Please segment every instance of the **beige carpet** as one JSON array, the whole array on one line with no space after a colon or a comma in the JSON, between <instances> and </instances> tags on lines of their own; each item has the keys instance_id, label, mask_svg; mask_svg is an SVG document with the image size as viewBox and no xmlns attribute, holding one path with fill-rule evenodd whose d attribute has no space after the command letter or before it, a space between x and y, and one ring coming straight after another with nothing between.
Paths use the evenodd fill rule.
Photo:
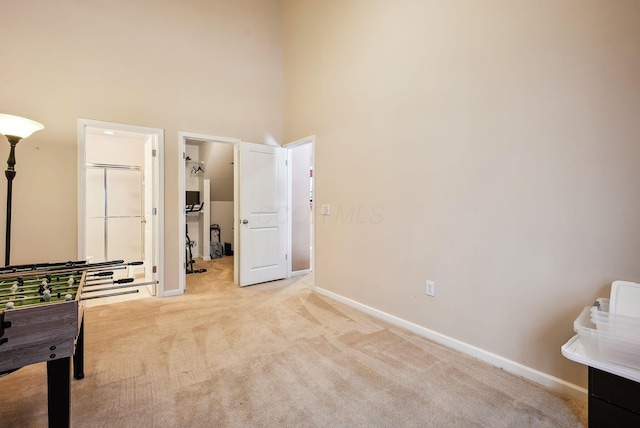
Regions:
<instances>
[{"instance_id":1,"label":"beige carpet","mask_svg":"<svg viewBox=\"0 0 640 428\"><path fill-rule=\"evenodd\" d=\"M188 276L186 295L163 299L152 298L87 309L85 317L86 347L86 378L72 383L72 420L75 427L547 427L578 427L586 425L586 404L570 401L535 384L424 339L311 292L311 276L241 288L232 284L232 258L200 263L210 272ZM46 427L46 367L44 363L27 367L0 379L0 427Z\"/></svg>"}]
</instances>

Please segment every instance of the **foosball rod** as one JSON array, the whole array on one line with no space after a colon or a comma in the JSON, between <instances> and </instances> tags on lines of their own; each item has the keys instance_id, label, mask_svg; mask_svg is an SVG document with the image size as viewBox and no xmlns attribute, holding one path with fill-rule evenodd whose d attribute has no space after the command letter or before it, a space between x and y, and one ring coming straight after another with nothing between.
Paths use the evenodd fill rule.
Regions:
<instances>
[{"instance_id":1,"label":"foosball rod","mask_svg":"<svg viewBox=\"0 0 640 428\"><path fill-rule=\"evenodd\" d=\"M133 261L135 262L124 263L117 265L112 265L108 266L98 267L94 269L86 269L86 275L84 276L91 278L95 277L108 276L113 275L115 270L124 270L131 266L140 266L145 263L142 261Z\"/></svg>"},{"instance_id":2,"label":"foosball rod","mask_svg":"<svg viewBox=\"0 0 640 428\"><path fill-rule=\"evenodd\" d=\"M56 284L61 284L69 282L69 278L73 278L74 282L79 282L81 276L78 275L74 276L68 276L65 278L56 278L49 281L45 278L40 278L24 280L21 283L17 281L7 282L0 283L0 287L9 287L9 288L15 284L19 287L31 287L36 286L43 285L43 281L48 286Z\"/></svg>"},{"instance_id":3,"label":"foosball rod","mask_svg":"<svg viewBox=\"0 0 640 428\"><path fill-rule=\"evenodd\" d=\"M0 287L0 294L8 294L20 292L37 292L47 290L51 290L75 287L76 289L81 282L77 281L70 282L66 281L65 282L55 283L51 283L44 285L40 283L34 284L25 285L14 287L15 286L7 287Z\"/></svg>"},{"instance_id":4,"label":"foosball rod","mask_svg":"<svg viewBox=\"0 0 640 428\"><path fill-rule=\"evenodd\" d=\"M111 297L129 294L134 294L139 292L139 290L135 289L136 290L131 290L120 292L115 293L111 293L103 295L94 296L82 297L81 300L86 300L102 298Z\"/></svg>"},{"instance_id":5,"label":"foosball rod","mask_svg":"<svg viewBox=\"0 0 640 428\"><path fill-rule=\"evenodd\" d=\"M107 267L94 270L88 271L86 276L89 277L96 277L113 275L115 270L123 270L127 268L127 266L119 266L115 267Z\"/></svg>"},{"instance_id":6,"label":"foosball rod","mask_svg":"<svg viewBox=\"0 0 640 428\"><path fill-rule=\"evenodd\" d=\"M95 289L91 289L91 287L87 287L83 289L83 293L99 292L112 290L158 284L158 281L152 281L140 283L134 283L132 278L124 278L132 280L124 282L125 285L120 285L109 287L104 287ZM12 301L16 303L31 300L39 300L47 303L43 295L28 297L24 297L24 294L30 294L32 291L28 293L24 291L9 295L0 297L12 297L13 299L2 301L0 301L0 304L5 304ZM77 286L71 286L49 291L54 291L50 294L51 298L48 301L52 299L62 299L62 297L56 297L56 295L69 294L72 292L77 292ZM81 300L86 300L85 298L81 298ZM114 281L113 283L119 283Z\"/></svg>"},{"instance_id":7,"label":"foosball rod","mask_svg":"<svg viewBox=\"0 0 640 428\"><path fill-rule=\"evenodd\" d=\"M78 261L68 261L64 262L44 263L29 264L17 265L13 265L2 267L0 267L0 273L6 273L24 271L35 271L43 269L47 269L59 267L67 267L78 266L87 264L86 260L82 260Z\"/></svg>"},{"instance_id":8,"label":"foosball rod","mask_svg":"<svg viewBox=\"0 0 640 428\"><path fill-rule=\"evenodd\" d=\"M7 293L0 295L0 299L4 299L8 298L17 297L28 295L32 295L39 292L36 290L24 290L22 291L17 291L14 293ZM64 287L53 290L49 290L51 295L55 295L59 293L63 294L69 292L69 290L77 290L78 286L72 286L68 287ZM43 294L37 294L42 298Z\"/></svg>"},{"instance_id":9,"label":"foosball rod","mask_svg":"<svg viewBox=\"0 0 640 428\"><path fill-rule=\"evenodd\" d=\"M101 271L94 273L88 273L85 277L85 281L94 281L102 279L106 277L113 277L114 275L114 271L112 270L107 270L105 271Z\"/></svg>"},{"instance_id":10,"label":"foosball rod","mask_svg":"<svg viewBox=\"0 0 640 428\"><path fill-rule=\"evenodd\" d=\"M81 266L66 268L47 269L35 271L27 271L16 273L6 273L0 274L0 280L12 278L36 276L49 273L50 274L56 274L74 272L79 273L85 271L89 272L104 269L114 269L115 266L132 266L143 265L144 262L138 261L127 263L121 260L116 261L96 263L92 264L88 264Z\"/></svg>"},{"instance_id":11,"label":"foosball rod","mask_svg":"<svg viewBox=\"0 0 640 428\"><path fill-rule=\"evenodd\" d=\"M116 270L123 270L130 266L139 266L145 263L142 261L125 262L121 260L110 262L104 262L89 264L75 268L44 271L42 272L53 274L68 272L77 272L86 271L88 275L95 275L104 271L107 270L111 271Z\"/></svg>"},{"instance_id":12,"label":"foosball rod","mask_svg":"<svg viewBox=\"0 0 640 428\"><path fill-rule=\"evenodd\" d=\"M14 286L21 288L26 287L37 287L41 285L46 286L50 286L64 284L69 284L71 278L73 283L80 283L80 276L68 276L65 278L56 278L49 281L45 278L41 278L28 280L19 282L20 281L4 282L0 283L0 288L10 288Z\"/></svg>"},{"instance_id":13,"label":"foosball rod","mask_svg":"<svg viewBox=\"0 0 640 428\"><path fill-rule=\"evenodd\" d=\"M86 283L86 280L85 283L85 287L90 287L102 285L115 284L121 284L130 283L134 282L134 278L128 277L127 278L123 278L115 280L116 279L107 280L109 279L105 280L102 277L103 281L99 282Z\"/></svg>"},{"instance_id":14,"label":"foosball rod","mask_svg":"<svg viewBox=\"0 0 640 428\"><path fill-rule=\"evenodd\" d=\"M92 285L92 283L96 283L98 281L110 280L114 280L114 276L112 275L104 275L106 276L102 276L91 278L85 278L85 284L90 285Z\"/></svg>"},{"instance_id":15,"label":"foosball rod","mask_svg":"<svg viewBox=\"0 0 640 428\"><path fill-rule=\"evenodd\" d=\"M115 270L123 270L127 268L126 266L120 266L122 267L109 268L109 270L104 270L88 271L85 277L85 283L89 282L102 280L112 278L115 276Z\"/></svg>"},{"instance_id":16,"label":"foosball rod","mask_svg":"<svg viewBox=\"0 0 640 428\"><path fill-rule=\"evenodd\" d=\"M54 290L57 288L64 288L65 286L72 287L69 281L54 282L43 284L43 281L39 280L27 281L29 282L33 282L33 284L27 283L18 287L23 292L34 292L44 285L46 289ZM85 279L85 287L113 284L122 284L134 282L134 278L123 278L118 280L108 279L108 277L99 277L94 280L102 280L102 282L87 283ZM0 295L1 298L9 294ZM17 291L11 294L16 294L19 292ZM75 280L74 285L78 283ZM4 285L8 286L8 284Z\"/></svg>"},{"instance_id":17,"label":"foosball rod","mask_svg":"<svg viewBox=\"0 0 640 428\"><path fill-rule=\"evenodd\" d=\"M79 271L89 269L93 267L105 267L125 264L124 260L115 260L111 261L101 262L96 263L76 262L44 263L33 265L21 265L17 267L8 266L0 269L1 276L12 275L19 275L45 273L49 273L69 271ZM30 269L23 268L26 266L34 266Z\"/></svg>"},{"instance_id":18,"label":"foosball rod","mask_svg":"<svg viewBox=\"0 0 640 428\"><path fill-rule=\"evenodd\" d=\"M23 297L16 299L12 299L8 300L0 301L0 305L5 305L10 302L17 303L21 303L27 301L34 300L38 300L49 303L49 302L57 300L62 300L67 301L66 296L64 294L60 297L54 296L56 295L51 295L50 301L46 301L42 295L32 297ZM68 301L73 300L73 294L72 298L68 300ZM72 293L65 293L68 294Z\"/></svg>"},{"instance_id":19,"label":"foosball rod","mask_svg":"<svg viewBox=\"0 0 640 428\"><path fill-rule=\"evenodd\" d=\"M0 275L2 282L6 281L17 280L21 278L25 278L22 280L32 280L32 278L55 278L72 275L74 276L81 275L82 272L76 268L74 271L74 269L65 271L55 271L47 272L37 271L21 273L17 274L9 275L4 274Z\"/></svg>"},{"instance_id":20,"label":"foosball rod","mask_svg":"<svg viewBox=\"0 0 640 428\"><path fill-rule=\"evenodd\" d=\"M35 293L39 293L40 291L39 287L35 286L31 286L29 287L22 287L14 292L0 294L0 298L9 297L15 295L31 294ZM79 284L68 285L70 284L66 284L55 288L45 288L45 290L49 290L52 294L59 292L62 290L77 289Z\"/></svg>"},{"instance_id":21,"label":"foosball rod","mask_svg":"<svg viewBox=\"0 0 640 428\"><path fill-rule=\"evenodd\" d=\"M128 283L124 285L120 285L109 287L105 287L93 289L86 287L83 288L83 295L86 293L106 291L110 290L128 288L144 286L149 285L153 285L158 284L158 281L148 281L150 282L136 283Z\"/></svg>"},{"instance_id":22,"label":"foosball rod","mask_svg":"<svg viewBox=\"0 0 640 428\"><path fill-rule=\"evenodd\" d=\"M99 272L100 274L91 275L91 276L87 275L85 278L85 282L89 282L98 281L106 279L113 278L114 276L114 272L112 271L106 271L104 272Z\"/></svg>"}]
</instances>

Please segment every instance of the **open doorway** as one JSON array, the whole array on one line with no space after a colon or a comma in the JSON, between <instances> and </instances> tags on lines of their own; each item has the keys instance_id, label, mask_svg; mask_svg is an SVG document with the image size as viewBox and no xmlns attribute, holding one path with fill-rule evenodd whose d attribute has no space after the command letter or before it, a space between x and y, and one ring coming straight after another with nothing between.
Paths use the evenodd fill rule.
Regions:
<instances>
[{"instance_id":1,"label":"open doorway","mask_svg":"<svg viewBox=\"0 0 640 428\"><path fill-rule=\"evenodd\" d=\"M314 215L315 211L314 200L314 164L315 136L310 136L284 145L288 153L289 181L290 233L290 247L289 268L290 276L304 275L313 271L314 265Z\"/></svg>"},{"instance_id":2,"label":"open doorway","mask_svg":"<svg viewBox=\"0 0 640 428\"><path fill-rule=\"evenodd\" d=\"M234 240L234 158L234 149L233 144L216 141L203 141L188 138L185 142L185 193L186 209L185 216L186 270L187 274L202 273L205 269L197 265L199 261L216 260L233 256Z\"/></svg>"},{"instance_id":3,"label":"open doorway","mask_svg":"<svg viewBox=\"0 0 640 428\"><path fill-rule=\"evenodd\" d=\"M179 277L179 287L175 294L184 293L186 286L187 268L189 253L184 244L195 237L200 240L192 248L200 247L200 251L191 251L206 262L208 254L201 249L210 249L210 240L215 240L219 236L222 244L229 244L233 255L233 266L234 282L240 286L239 266L242 252L240 234L241 226L251 223L239 215L241 195L247 196L247 186L239 186L239 147L248 144L239 139L184 132L179 132L180 145L178 198L181 211L178 227L181 232L179 240L179 270L185 273ZM286 215L288 225L286 258L288 262L284 276L288 277L310 273L314 267L314 227L313 180L315 136L310 136L285 145L286 157L289 167L283 176L288 183L287 198L280 206L288 205L286 211L294 215ZM228 205L229 209L233 204L233 217L229 218L230 213L220 218L215 209L217 201L225 205L229 200L216 201L215 177L205 178L208 169L211 174L211 169L226 170L228 166L233 172L233 196L232 203ZM206 221L197 220L198 226L192 226L187 211L187 191L195 191L203 189L199 196L206 198L206 181L209 181L209 190L213 196L208 205L213 212L206 213L206 204L203 213L196 215ZM219 158L216 146L235 147L234 165L224 156L220 156L224 161L214 168L209 157ZM201 186L200 180L190 176L192 172L197 176L199 166L204 169ZM221 228L220 235L212 231L211 227L216 225ZM189 240L184 236L188 226ZM211 220L207 226L206 219Z\"/></svg>"},{"instance_id":4,"label":"open doorway","mask_svg":"<svg viewBox=\"0 0 640 428\"><path fill-rule=\"evenodd\" d=\"M98 121L78 119L78 259L94 263L117 260L122 260L127 264L126 268L113 273L114 284L121 280L126 283L124 278L133 278L133 283L125 287L111 287L118 291L106 293L109 297L90 300L90 304L103 304L163 294L162 268L163 194L162 165L163 130Z\"/></svg>"},{"instance_id":5,"label":"open doorway","mask_svg":"<svg viewBox=\"0 0 640 428\"><path fill-rule=\"evenodd\" d=\"M181 233L179 240L179 268L181 272L178 293L183 293L186 288L186 274L197 273L204 271L202 262L224 258L226 263L234 254L235 243L234 230L234 170L233 155L234 145L239 139L191 133L181 132L179 136L180 145L179 176L179 203L182 212L179 218L179 229Z\"/></svg>"}]
</instances>

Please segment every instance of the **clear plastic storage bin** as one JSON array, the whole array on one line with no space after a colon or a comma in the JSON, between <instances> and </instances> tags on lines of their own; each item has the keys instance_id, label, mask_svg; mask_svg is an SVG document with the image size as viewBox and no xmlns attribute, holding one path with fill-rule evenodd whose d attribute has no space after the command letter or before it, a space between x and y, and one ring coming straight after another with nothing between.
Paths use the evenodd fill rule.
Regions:
<instances>
[{"instance_id":1,"label":"clear plastic storage bin","mask_svg":"<svg viewBox=\"0 0 640 428\"><path fill-rule=\"evenodd\" d=\"M601 304L600 309L589 307L584 308L580 315L574 322L574 329L579 335L588 357L640 369L640 318L626 317L622 315L612 314L602 310L605 306Z\"/></svg>"},{"instance_id":2,"label":"clear plastic storage bin","mask_svg":"<svg viewBox=\"0 0 640 428\"><path fill-rule=\"evenodd\" d=\"M617 337L635 342L640 342L640 318L612 313L608 312L608 299L601 298L597 300L598 305L590 307L591 322L596 325L598 331L609 333Z\"/></svg>"}]
</instances>

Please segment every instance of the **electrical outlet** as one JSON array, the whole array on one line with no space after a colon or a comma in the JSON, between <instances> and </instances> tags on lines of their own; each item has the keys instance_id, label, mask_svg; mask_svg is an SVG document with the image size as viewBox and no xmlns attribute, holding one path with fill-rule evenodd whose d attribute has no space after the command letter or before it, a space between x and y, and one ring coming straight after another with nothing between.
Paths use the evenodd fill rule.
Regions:
<instances>
[{"instance_id":1,"label":"electrical outlet","mask_svg":"<svg viewBox=\"0 0 640 428\"><path fill-rule=\"evenodd\" d=\"M324 205L321 205L321 214L324 215L330 215L331 211L331 209L330 205L326 204L322 204Z\"/></svg>"},{"instance_id":2,"label":"electrical outlet","mask_svg":"<svg viewBox=\"0 0 640 428\"><path fill-rule=\"evenodd\" d=\"M426 294L430 296L435 297L435 282L431 280L426 280Z\"/></svg>"}]
</instances>

